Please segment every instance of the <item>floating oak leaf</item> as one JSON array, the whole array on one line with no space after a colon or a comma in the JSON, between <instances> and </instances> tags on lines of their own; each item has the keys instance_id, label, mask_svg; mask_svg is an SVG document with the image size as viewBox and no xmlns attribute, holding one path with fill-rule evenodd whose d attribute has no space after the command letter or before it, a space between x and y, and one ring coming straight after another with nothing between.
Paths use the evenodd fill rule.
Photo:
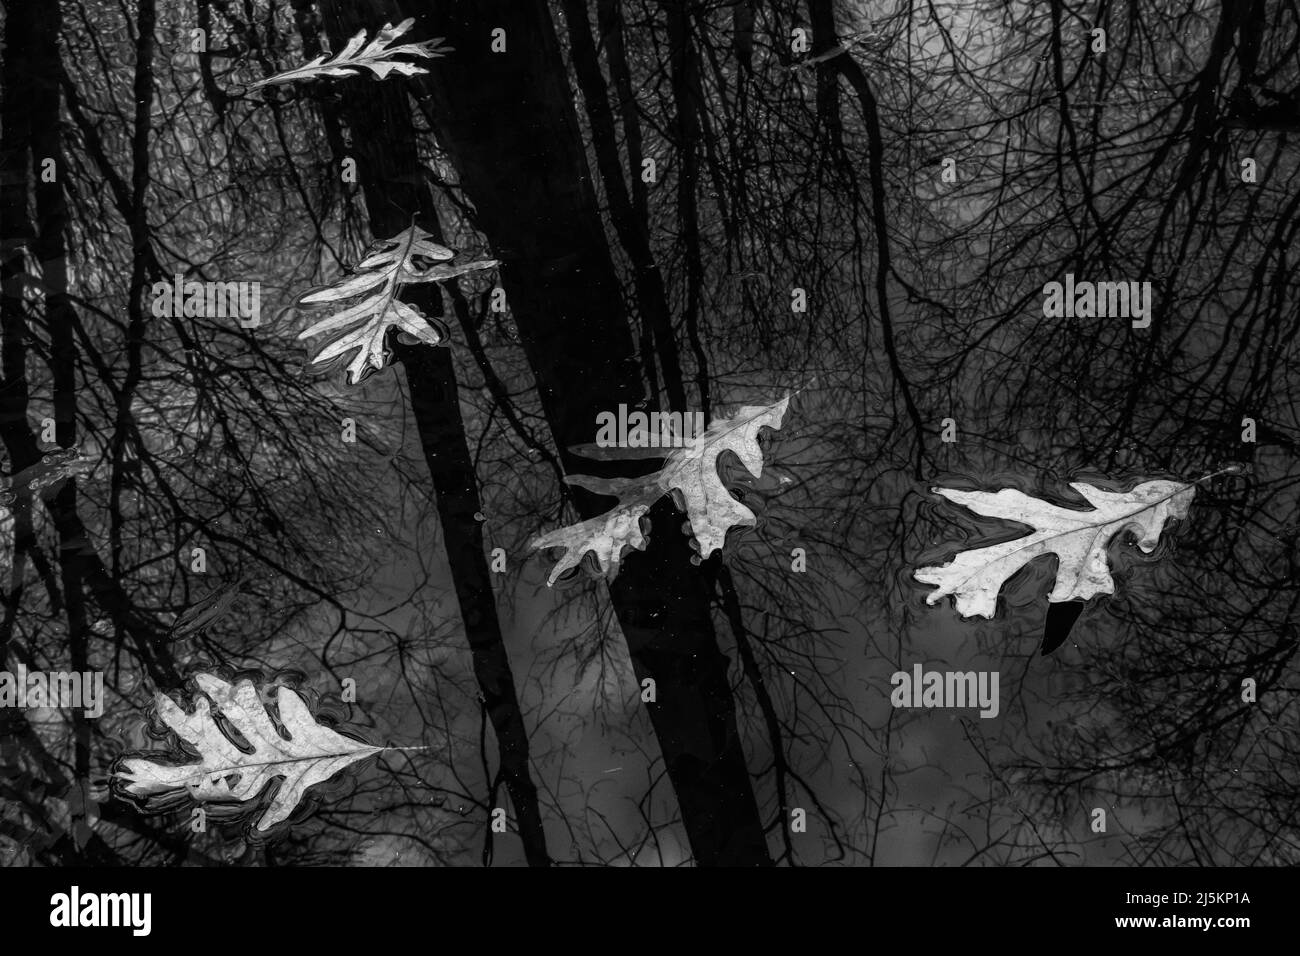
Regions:
<instances>
[{"instance_id":1,"label":"floating oak leaf","mask_svg":"<svg viewBox=\"0 0 1300 956\"><path fill-rule=\"evenodd\" d=\"M955 595L956 610L964 617L994 617L998 592L1009 577L1040 555L1055 554L1058 558L1055 585L1048 597L1049 602L1084 601L1098 594L1114 593L1114 583L1107 563L1106 548L1116 535L1128 529L1138 534L1137 544L1146 554L1154 550L1167 520L1186 516L1195 492L1194 485L1162 480L1143 482L1127 492L1109 492L1085 483L1069 484L1095 509L1086 511L1061 507L1012 489L990 492L934 488L934 492L981 515L1017 522L1033 529L1033 534L1002 543L960 552L947 564L915 570L915 580L938 587L927 595L927 604L935 604L946 595Z\"/></svg>"},{"instance_id":2,"label":"floating oak leaf","mask_svg":"<svg viewBox=\"0 0 1300 956\"><path fill-rule=\"evenodd\" d=\"M284 734L274 724L252 681L242 680L233 685L213 675L200 673L194 679L206 697L196 695L195 710L189 714L165 694L155 695L160 718L176 735L198 753L199 762L162 762L144 754L122 757L112 772L123 792L136 798L186 791L198 802L245 802L255 799L272 780L281 779L282 783L256 823L256 831L265 832L290 816L308 789L329 779L344 767L386 749L366 744L318 724L297 692L280 685L275 703ZM213 717L214 708L243 740L239 746Z\"/></svg>"},{"instance_id":3,"label":"floating oak leaf","mask_svg":"<svg viewBox=\"0 0 1300 956\"><path fill-rule=\"evenodd\" d=\"M407 76L428 73L427 69L417 64L394 58L400 56L431 59L442 56L452 48L439 46L442 38L393 46L393 42L406 33L414 23L414 18L409 18L394 26L387 22L380 29L373 40L366 44L366 30L358 31L338 54L327 59L328 54L322 54L303 66L280 73L251 85L248 89L326 77L352 77L368 69L380 81L393 73Z\"/></svg>"},{"instance_id":4,"label":"floating oak leaf","mask_svg":"<svg viewBox=\"0 0 1300 956\"><path fill-rule=\"evenodd\" d=\"M393 328L429 345L438 346L448 339L447 327L421 313L416 307L397 298L404 285L443 281L498 265L495 259L451 264L456 252L433 241L429 233L413 225L396 236L375 243L357 265L355 273L298 299L299 307L332 309L332 313L298 334L301 339L333 332L335 337L312 358L312 364L321 364L355 350L356 354L347 367L352 385L385 366L390 358L385 343L386 333Z\"/></svg>"},{"instance_id":5,"label":"floating oak leaf","mask_svg":"<svg viewBox=\"0 0 1300 956\"><path fill-rule=\"evenodd\" d=\"M617 576L623 550L628 547L644 550L646 543L640 520L663 494L676 493L686 512L702 558L706 558L722 546L728 529L755 524L755 513L732 496L718 473L718 457L725 451L733 452L752 475L761 476L763 457L757 438L760 428L780 429L789 400L789 396L769 406L744 406L731 418L715 418L703 434L666 454L665 467L640 478L603 479L584 475L565 476L566 483L620 499L617 507L604 514L541 536L530 542L533 549L560 548L564 551L547 581L552 586L562 572L577 566L585 553L591 550L608 581ZM583 445L589 458L664 457L662 449L603 449Z\"/></svg>"},{"instance_id":6,"label":"floating oak leaf","mask_svg":"<svg viewBox=\"0 0 1300 956\"><path fill-rule=\"evenodd\" d=\"M665 491L655 483L656 472L644 481L637 479L604 479L583 475L565 476L566 483L587 489L595 493L620 498L618 507L601 515L538 537L530 544L534 549L563 548L563 553L548 578L548 586L552 585L562 573L577 566L586 552L591 550L610 581L618 575L623 550L628 547L644 550L646 541L640 520Z\"/></svg>"}]
</instances>

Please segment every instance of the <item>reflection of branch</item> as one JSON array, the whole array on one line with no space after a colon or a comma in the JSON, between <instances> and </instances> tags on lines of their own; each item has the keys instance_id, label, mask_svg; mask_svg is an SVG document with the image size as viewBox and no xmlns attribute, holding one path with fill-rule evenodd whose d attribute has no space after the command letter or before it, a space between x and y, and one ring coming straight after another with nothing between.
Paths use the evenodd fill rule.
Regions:
<instances>
[{"instance_id":1,"label":"reflection of branch","mask_svg":"<svg viewBox=\"0 0 1300 956\"><path fill-rule=\"evenodd\" d=\"M516 435L549 466L555 475L563 502L570 498L569 486L563 482L563 469L556 455L530 432L522 420L506 387L496 372L487 354L476 326L469 312L468 302L457 281L452 280L446 287L467 345L483 377L484 385ZM479 320L481 324L487 312L488 299L486 295L481 297L482 301Z\"/></svg>"},{"instance_id":2,"label":"reflection of branch","mask_svg":"<svg viewBox=\"0 0 1300 956\"><path fill-rule=\"evenodd\" d=\"M909 383L898 354L889 300L888 279L892 270L888 221L886 217L886 191L884 179L884 147L877 101L861 68L850 56L826 61L829 66L845 77L857 94L862 112L869 144L869 175L872 200L872 218L877 240L876 292L882 327L882 334L890 368L903 399L907 414L915 431L916 449L916 478L922 478L924 455L924 426ZM810 0L810 6L822 6L831 0Z\"/></svg>"}]
</instances>

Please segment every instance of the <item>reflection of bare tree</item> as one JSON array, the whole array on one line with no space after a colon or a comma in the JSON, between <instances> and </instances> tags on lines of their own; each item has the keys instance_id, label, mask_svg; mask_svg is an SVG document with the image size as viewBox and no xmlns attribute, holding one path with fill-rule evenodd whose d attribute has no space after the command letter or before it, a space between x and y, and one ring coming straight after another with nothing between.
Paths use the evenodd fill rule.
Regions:
<instances>
[{"instance_id":1,"label":"reflection of bare tree","mask_svg":"<svg viewBox=\"0 0 1300 956\"><path fill-rule=\"evenodd\" d=\"M354 601L355 589L394 557L388 507L410 507L354 462L399 439L396 431L366 426L360 403L334 400L300 376L300 356L264 336L282 282L295 284L293 260L317 240L294 232L301 206L273 180L242 181L233 170L244 159L296 149L272 127L269 141L248 130L200 143L205 116L170 85L186 64L158 59L154 36L172 26L147 2L131 12L135 49L88 25L122 15L82 6L17 5L6 20L4 157L3 438L10 474L32 465L51 444L42 419L54 420L54 446L80 445L94 469L41 498L22 492L2 521L6 556L2 631L6 668L102 670L110 689L109 712L100 722L4 709L4 830L27 861L95 862L230 859L217 837L192 837L180 819L151 820L106 799L103 774L156 688L175 689L195 656L275 667L330 656L337 637L373 645L349 676L361 678L376 645L390 633L370 600ZM261 333L218 318L151 315L151 285L179 271L197 278L262 278L266 308ZM201 636L175 643L167 622L223 582L230 586L242 575L250 578L232 611ZM340 420L357 416L359 447L340 443ZM279 271L269 275L249 262L269 256ZM325 625L324 639L304 641L306 629ZM40 176L44 160L52 161L55 176Z\"/></svg>"},{"instance_id":2,"label":"reflection of bare tree","mask_svg":"<svg viewBox=\"0 0 1300 956\"><path fill-rule=\"evenodd\" d=\"M1026 12L994 4L699 3L682 0L294 3L285 9L197 0L209 54L184 53L189 19L149 0L121 9L83 2L13 5L5 19L1 433L10 475L76 442L98 465L45 499L19 496L2 517L5 666L103 668L113 692L100 722L2 710L0 853L22 862L367 863L407 862L752 863L1295 862L1294 642L1296 619L1296 280L1287 258L1297 226L1294 24L1268 0L1181 5L1145 0L1126 13L1057 1ZM360 771L283 841L252 847L230 826L191 835L183 814L153 819L102 797L102 771L140 728L154 687L173 688L197 665L303 670L325 702L352 676L359 700L336 713L376 741L429 744ZM1249 474L1208 482L1161 560L1122 564L1118 593L1083 612L1064 648L1042 659L1043 571L1016 578L994 623L957 622L948 606L925 608L908 572L963 527L924 493L948 477L1057 495L1069 479L1198 478L1234 460ZM608 505L557 480L593 467L567 450L592 439L594 413L623 403L714 412L796 391L785 427L767 436L763 477L730 476L761 521L698 567L669 500L654 512L650 552L632 555L612 589L580 579L546 592L525 544L536 533ZM482 285L447 286L452 350L394 349L402 366L348 392L303 377L288 302L418 214L453 246L501 257L508 310L496 313ZM415 15L415 38L448 35L456 51L422 81L298 85L246 93L244 87L356 30ZM1002 670L1003 712L995 722L892 710L887 676L915 661ZM191 278L262 280L264 326L149 314L149 288L179 270ZM1065 276L1153 283L1152 322L1043 316L1041 288ZM186 643L164 639L176 614L250 572L233 610ZM485 828L504 787L511 797L510 836ZM512 55L498 58L481 38L504 25ZM656 708L640 704L640 679L660 681ZM1092 807L1109 810L1107 834L1087 829ZM338 440L343 417L358 423L358 445ZM494 547L508 555L506 575L486 569ZM207 575L190 570L193 547L207 550Z\"/></svg>"},{"instance_id":3,"label":"reflection of bare tree","mask_svg":"<svg viewBox=\"0 0 1300 956\"><path fill-rule=\"evenodd\" d=\"M1107 806L1126 832L1120 857L1134 863L1288 862L1296 859L1283 825L1294 805L1277 799L1294 776L1294 740L1284 727L1295 616L1295 409L1286 374L1297 321L1295 280L1284 253L1296 220L1294 155L1284 138L1225 125L1231 92L1252 81L1287 87L1296 79L1285 30L1247 31L1249 4L1198 8L1177 19L1153 15L1107 24L1108 53L1079 59L1081 12L1053 3L1045 25L1049 57L1039 66L1030 58L1036 41L1008 38L995 69L1028 71L1028 82L978 120L977 155L990 174L958 189L965 232L954 239L969 264L958 272L963 313L937 303L928 335L936 373L949 383L978 382L978 403L991 414L967 416L982 445L959 445L949 470L986 477L1050 463L1054 480L1086 467L1114 476L1169 473L1191 480L1234 458L1254 465L1248 480L1219 480L1201 493L1173 560L1132 574L1121 593L1081 621L1069 674L1050 679L1050 714L1035 718L1005 755L981 747L1004 789L990 804L1021 802L1028 819L1053 821L1060 840L1083 840L1089 807ZM1038 286L1065 273L1153 281L1156 305L1151 328L1139 332L1121 320L1037 318ZM1259 683L1259 704L1241 703L1241 681L1249 675ZM1245 417L1259 422L1258 444L1242 443ZM1072 105L1083 92L1103 105L1080 114ZM988 82L995 67L969 69L969 83ZM1257 182L1243 175L1246 157L1258 168Z\"/></svg>"}]
</instances>

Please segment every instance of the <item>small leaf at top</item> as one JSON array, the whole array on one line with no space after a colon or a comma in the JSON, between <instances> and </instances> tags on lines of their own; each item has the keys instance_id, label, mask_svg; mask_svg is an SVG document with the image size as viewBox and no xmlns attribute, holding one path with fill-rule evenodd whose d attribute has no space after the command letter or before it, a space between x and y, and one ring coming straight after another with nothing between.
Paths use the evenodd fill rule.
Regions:
<instances>
[{"instance_id":1,"label":"small leaf at top","mask_svg":"<svg viewBox=\"0 0 1300 956\"><path fill-rule=\"evenodd\" d=\"M333 78L354 76L368 70L380 81L395 73L408 76L428 73L424 67L395 57L402 56L427 59L441 57L452 50L440 45L442 38L393 46L394 41L406 33L414 23L414 18L408 18L396 26L386 23L369 43L365 42L366 33L364 29L355 34L337 55L327 59L327 55L319 56L303 66L280 73L250 85L249 90L266 86L327 77Z\"/></svg>"}]
</instances>

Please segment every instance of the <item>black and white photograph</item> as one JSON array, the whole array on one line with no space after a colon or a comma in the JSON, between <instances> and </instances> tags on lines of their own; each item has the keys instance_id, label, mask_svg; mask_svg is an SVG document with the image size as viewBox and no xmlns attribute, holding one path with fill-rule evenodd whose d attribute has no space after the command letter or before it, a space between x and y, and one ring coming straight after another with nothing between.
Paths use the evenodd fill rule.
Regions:
<instances>
[{"instance_id":1,"label":"black and white photograph","mask_svg":"<svg viewBox=\"0 0 1300 956\"><path fill-rule=\"evenodd\" d=\"M850 868L863 906L890 879L933 880L1001 900L1001 872L1033 870L1031 910L1066 894L1063 870L1108 872L1081 911L1111 940L1168 928L1239 946L1269 922L1246 876L1300 866L1300 3L1272 0L5 0L0 29L0 878L36 893L12 920L104 940L161 935L165 893L254 893L251 887L390 886L397 876L443 886L434 869ZM575 877L474 876L474 893L553 892Z\"/></svg>"}]
</instances>

